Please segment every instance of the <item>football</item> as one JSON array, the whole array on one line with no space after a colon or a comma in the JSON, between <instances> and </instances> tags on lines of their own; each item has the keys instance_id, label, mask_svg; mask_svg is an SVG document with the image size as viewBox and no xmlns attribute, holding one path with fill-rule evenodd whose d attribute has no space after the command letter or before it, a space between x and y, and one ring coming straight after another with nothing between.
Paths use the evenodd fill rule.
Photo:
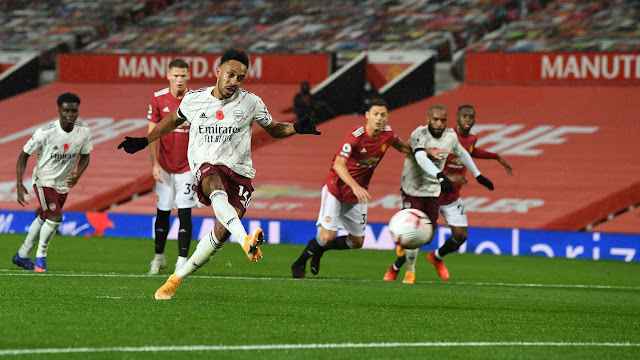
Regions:
<instances>
[{"instance_id":1,"label":"football","mask_svg":"<svg viewBox=\"0 0 640 360\"><path fill-rule=\"evenodd\" d=\"M421 211L416 209L403 209L391 217L388 227L394 242L403 247L409 249L414 249L430 243L432 236L433 230L431 222L427 215Z\"/></svg>"}]
</instances>

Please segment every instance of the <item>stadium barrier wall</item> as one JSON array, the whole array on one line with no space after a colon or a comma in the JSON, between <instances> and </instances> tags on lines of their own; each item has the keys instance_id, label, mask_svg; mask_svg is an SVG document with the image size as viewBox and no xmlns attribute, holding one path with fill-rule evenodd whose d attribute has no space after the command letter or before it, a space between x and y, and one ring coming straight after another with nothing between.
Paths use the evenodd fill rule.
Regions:
<instances>
[{"instance_id":1,"label":"stadium barrier wall","mask_svg":"<svg viewBox=\"0 0 640 360\"><path fill-rule=\"evenodd\" d=\"M220 62L220 54L190 55L166 54L146 55L76 54L60 54L58 61L58 77L60 81L77 82L129 82L166 81L166 73L169 62L176 58L182 58L190 65L191 81L210 81L215 78L215 72ZM329 54L260 54L250 56L250 67L247 75L252 83L299 83L303 81L317 83L322 81L329 76L331 61Z\"/></svg>"},{"instance_id":2,"label":"stadium barrier wall","mask_svg":"<svg viewBox=\"0 0 640 360\"><path fill-rule=\"evenodd\" d=\"M356 113L360 111L362 92L365 79L367 56L363 53L358 56L329 76L311 90L312 95L330 105L334 112L338 115Z\"/></svg>"},{"instance_id":3,"label":"stadium barrier wall","mask_svg":"<svg viewBox=\"0 0 640 360\"><path fill-rule=\"evenodd\" d=\"M613 260L629 262L640 262L640 235L558 231L486 228L472 227L469 230L469 239L458 251L462 253L489 254L519 256L525 255L598 260ZM58 230L63 235L92 237L96 236L152 238L154 233L154 215L144 215L99 213L65 212L63 221ZM314 221L255 219L241 219L245 227L250 231L260 226L265 231L268 244L295 244L304 245L317 234ZM26 233L35 215L34 211L12 211L0 210L0 233ZM386 224L372 223L367 225L364 248L387 250L396 249ZM210 217L201 217L193 216L193 238L201 238L214 228L214 219ZM432 250L444 243L451 231L445 227L439 227L432 243L421 249ZM169 239L176 239L179 225L177 217L172 216Z\"/></svg>"},{"instance_id":4,"label":"stadium barrier wall","mask_svg":"<svg viewBox=\"0 0 640 360\"><path fill-rule=\"evenodd\" d=\"M435 71L436 57L432 54L423 54L422 58L414 63L389 82L379 89L380 94L387 101L390 110L433 96L435 93Z\"/></svg>"},{"instance_id":5,"label":"stadium barrier wall","mask_svg":"<svg viewBox=\"0 0 640 360\"><path fill-rule=\"evenodd\" d=\"M469 84L568 84L579 85L584 84L607 85L640 85L640 53L592 52L587 53L573 52L565 53L471 53L465 55L465 82Z\"/></svg>"},{"instance_id":6,"label":"stadium barrier wall","mask_svg":"<svg viewBox=\"0 0 640 360\"><path fill-rule=\"evenodd\" d=\"M0 100L13 96L38 87L40 83L40 58L37 53L26 53L22 56L14 55L11 53L4 53L0 52ZM10 63L15 60L15 63Z\"/></svg>"}]
</instances>

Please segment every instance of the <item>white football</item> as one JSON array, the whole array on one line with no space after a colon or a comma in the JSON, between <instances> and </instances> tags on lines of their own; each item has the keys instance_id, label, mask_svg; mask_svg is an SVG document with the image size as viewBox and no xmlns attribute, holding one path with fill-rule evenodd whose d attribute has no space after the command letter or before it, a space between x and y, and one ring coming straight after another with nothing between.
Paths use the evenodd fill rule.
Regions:
<instances>
[{"instance_id":1,"label":"white football","mask_svg":"<svg viewBox=\"0 0 640 360\"><path fill-rule=\"evenodd\" d=\"M433 229L431 222L427 215L421 211L416 209L404 209L394 214L390 221L388 227L394 242L407 249L414 249L430 243L432 237Z\"/></svg>"}]
</instances>

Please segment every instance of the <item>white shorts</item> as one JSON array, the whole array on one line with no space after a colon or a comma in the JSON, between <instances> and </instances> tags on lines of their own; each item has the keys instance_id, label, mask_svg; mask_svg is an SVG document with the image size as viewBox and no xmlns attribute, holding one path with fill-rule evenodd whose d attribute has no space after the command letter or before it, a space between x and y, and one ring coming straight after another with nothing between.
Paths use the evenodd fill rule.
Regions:
<instances>
[{"instance_id":1,"label":"white shorts","mask_svg":"<svg viewBox=\"0 0 640 360\"><path fill-rule=\"evenodd\" d=\"M468 227L468 222L466 212L461 198L457 198L454 202L446 205L441 205L439 208L440 213L442 214L448 226L463 227Z\"/></svg>"},{"instance_id":2,"label":"white shorts","mask_svg":"<svg viewBox=\"0 0 640 360\"><path fill-rule=\"evenodd\" d=\"M157 208L162 211L170 211L176 208L192 208L196 206L198 201L195 191L196 181L194 175L189 171L179 174L173 174L166 172L163 168L163 183L156 181L156 198Z\"/></svg>"},{"instance_id":3,"label":"white shorts","mask_svg":"<svg viewBox=\"0 0 640 360\"><path fill-rule=\"evenodd\" d=\"M330 193L325 185L322 189L322 198L320 211L316 225L331 231L337 231L344 228L350 235L357 236L364 236L366 227L367 203L344 203L340 201Z\"/></svg>"}]
</instances>

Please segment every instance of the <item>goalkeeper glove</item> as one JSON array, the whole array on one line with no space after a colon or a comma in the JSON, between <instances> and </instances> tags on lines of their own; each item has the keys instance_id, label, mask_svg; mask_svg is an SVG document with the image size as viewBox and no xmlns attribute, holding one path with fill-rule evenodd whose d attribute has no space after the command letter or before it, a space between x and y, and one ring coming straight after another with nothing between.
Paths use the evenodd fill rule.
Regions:
<instances>
[{"instance_id":1,"label":"goalkeeper glove","mask_svg":"<svg viewBox=\"0 0 640 360\"><path fill-rule=\"evenodd\" d=\"M494 189L493 183L488 179L482 175L478 175L476 178L477 181L481 184L486 187L491 191L495 190Z\"/></svg>"},{"instance_id":2,"label":"goalkeeper glove","mask_svg":"<svg viewBox=\"0 0 640 360\"><path fill-rule=\"evenodd\" d=\"M148 139L145 137L130 137L126 136L124 141L118 145L118 149L123 148L128 153L132 154L145 148L148 146Z\"/></svg>"},{"instance_id":3,"label":"goalkeeper glove","mask_svg":"<svg viewBox=\"0 0 640 360\"><path fill-rule=\"evenodd\" d=\"M320 135L321 132L316 131L317 120L310 117L306 117L293 124L293 129L299 134L307 134Z\"/></svg>"},{"instance_id":4,"label":"goalkeeper glove","mask_svg":"<svg viewBox=\"0 0 640 360\"><path fill-rule=\"evenodd\" d=\"M439 172L436 176L438 179L440 183L442 192L449 193L453 192L453 185L451 181L441 172Z\"/></svg>"}]
</instances>

